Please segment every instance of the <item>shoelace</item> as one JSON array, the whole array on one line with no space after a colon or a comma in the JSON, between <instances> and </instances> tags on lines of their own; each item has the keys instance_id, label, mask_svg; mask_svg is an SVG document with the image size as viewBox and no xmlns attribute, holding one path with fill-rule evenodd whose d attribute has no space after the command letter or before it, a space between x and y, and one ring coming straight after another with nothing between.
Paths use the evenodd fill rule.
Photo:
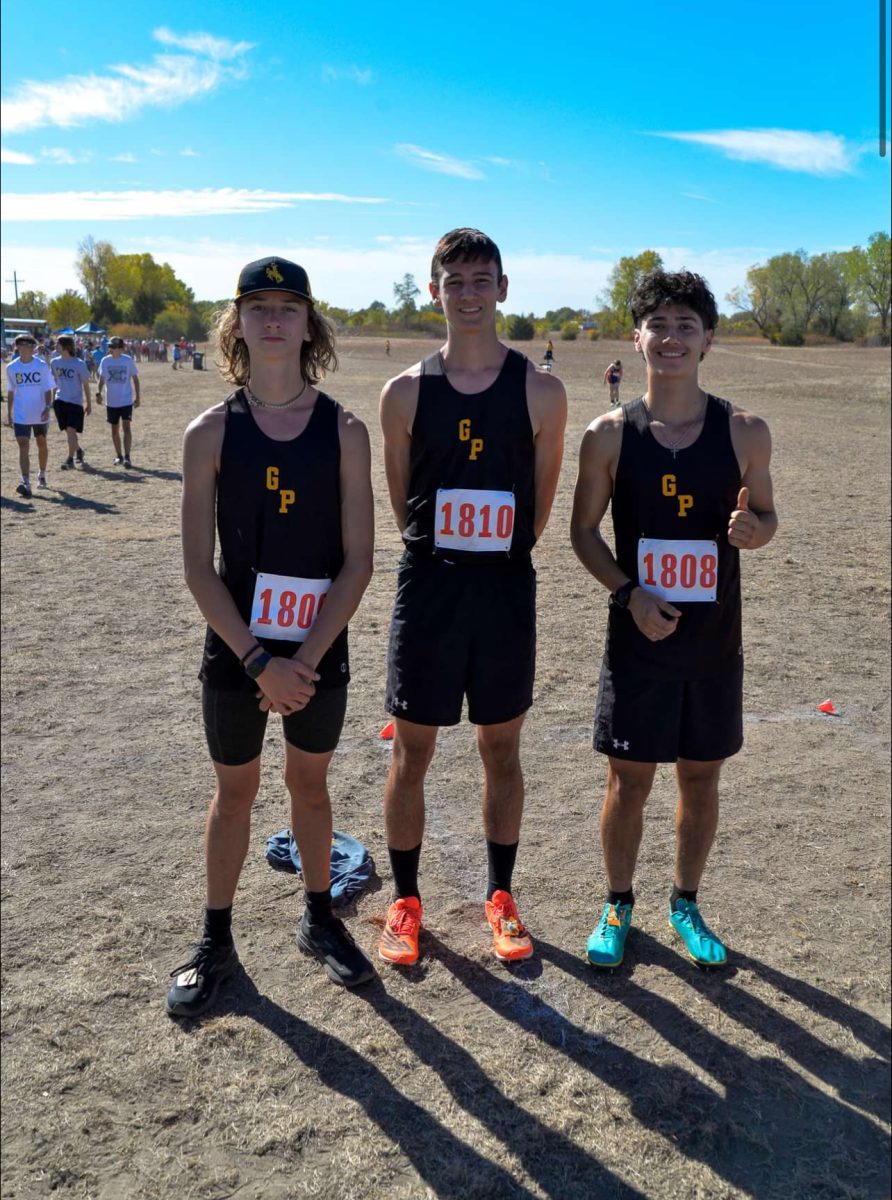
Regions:
<instances>
[{"instance_id":1,"label":"shoelace","mask_svg":"<svg viewBox=\"0 0 892 1200\"><path fill-rule=\"evenodd\" d=\"M392 928L397 934L401 935L405 933L413 933L417 928L420 923L420 919L417 914L405 908L401 908L391 923Z\"/></svg>"},{"instance_id":2,"label":"shoelace","mask_svg":"<svg viewBox=\"0 0 892 1200\"><path fill-rule=\"evenodd\" d=\"M191 969L200 969L204 964L206 960L212 956L215 948L211 943L201 942L194 950L192 956L187 962L171 971L170 975L171 979L177 976L181 973Z\"/></svg>"}]
</instances>

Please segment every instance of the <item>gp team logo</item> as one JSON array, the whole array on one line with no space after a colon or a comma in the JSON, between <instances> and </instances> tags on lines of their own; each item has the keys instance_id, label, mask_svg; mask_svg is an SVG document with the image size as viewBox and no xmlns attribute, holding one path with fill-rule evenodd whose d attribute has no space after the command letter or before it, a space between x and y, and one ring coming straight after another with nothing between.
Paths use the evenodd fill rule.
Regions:
<instances>
[{"instance_id":1,"label":"gp team logo","mask_svg":"<svg viewBox=\"0 0 892 1200\"><path fill-rule=\"evenodd\" d=\"M265 273L269 279L278 284L282 283L284 281L284 277L279 270L275 262L271 262L266 269Z\"/></svg>"}]
</instances>

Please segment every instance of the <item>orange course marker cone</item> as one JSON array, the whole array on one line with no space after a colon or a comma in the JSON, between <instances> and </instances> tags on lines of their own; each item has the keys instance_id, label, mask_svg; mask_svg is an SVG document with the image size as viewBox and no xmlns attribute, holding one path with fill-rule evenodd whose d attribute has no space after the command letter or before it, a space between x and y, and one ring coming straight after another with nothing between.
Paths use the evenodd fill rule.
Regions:
<instances>
[{"instance_id":1,"label":"orange course marker cone","mask_svg":"<svg viewBox=\"0 0 892 1200\"><path fill-rule=\"evenodd\" d=\"M383 740L392 740L394 736L395 730L394 722L390 721L382 728L379 734L379 738Z\"/></svg>"},{"instance_id":2,"label":"orange course marker cone","mask_svg":"<svg viewBox=\"0 0 892 1200\"><path fill-rule=\"evenodd\" d=\"M832 700L828 699L817 706L817 711L831 715L838 715Z\"/></svg>"}]
</instances>

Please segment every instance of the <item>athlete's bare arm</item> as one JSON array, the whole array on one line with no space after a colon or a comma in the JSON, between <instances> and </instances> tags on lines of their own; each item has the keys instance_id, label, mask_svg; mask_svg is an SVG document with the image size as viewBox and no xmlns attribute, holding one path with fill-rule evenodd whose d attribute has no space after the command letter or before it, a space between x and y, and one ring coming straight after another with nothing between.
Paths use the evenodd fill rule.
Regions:
<instances>
[{"instance_id":1,"label":"athlete's bare arm","mask_svg":"<svg viewBox=\"0 0 892 1200\"><path fill-rule=\"evenodd\" d=\"M598 418L588 427L582 441L571 521L571 540L575 553L589 572L611 593L631 581L619 566L609 546L602 535L600 526L611 500L622 441L623 417L621 412L614 411ZM632 592L628 608L639 630L652 641L661 640L675 631L681 612L667 601L659 598L639 585Z\"/></svg>"},{"instance_id":2,"label":"athlete's bare arm","mask_svg":"<svg viewBox=\"0 0 892 1200\"><path fill-rule=\"evenodd\" d=\"M342 410L339 419L341 455L340 476L341 522L344 563L326 596L324 606L309 636L295 655L295 659L306 663L315 670L323 656L356 611L373 574L374 530L374 505L371 481L371 456L367 427L351 413Z\"/></svg>"},{"instance_id":3,"label":"athlete's bare arm","mask_svg":"<svg viewBox=\"0 0 892 1200\"><path fill-rule=\"evenodd\" d=\"M89 379L85 380L82 380L82 389L85 401L85 413L89 415L92 411L90 387L89 384Z\"/></svg>"},{"instance_id":4,"label":"athlete's bare arm","mask_svg":"<svg viewBox=\"0 0 892 1200\"><path fill-rule=\"evenodd\" d=\"M765 421L745 411L734 409L731 419L731 432L732 442L740 467L742 485L737 507L730 515L728 531L728 543L740 549L756 549L768 544L777 530L778 520L774 505L772 480L770 472L771 446L770 432Z\"/></svg>"},{"instance_id":5,"label":"athlete's bare arm","mask_svg":"<svg viewBox=\"0 0 892 1200\"><path fill-rule=\"evenodd\" d=\"M246 655L257 642L240 615L231 594L214 566L216 490L224 431L225 412L221 404L199 416L186 430L183 447L183 487L181 511L182 541L186 582L202 614L238 658ZM287 657L273 657L257 681L275 711L288 713L303 708L314 693L315 672Z\"/></svg>"},{"instance_id":6,"label":"athlete's bare arm","mask_svg":"<svg viewBox=\"0 0 892 1200\"><path fill-rule=\"evenodd\" d=\"M140 383L139 376L134 374L131 378L131 383L134 395L133 403L134 407L139 407L140 403Z\"/></svg>"},{"instance_id":7,"label":"athlete's bare arm","mask_svg":"<svg viewBox=\"0 0 892 1200\"><path fill-rule=\"evenodd\" d=\"M557 489L562 461L567 413L567 402L565 390L559 378L530 364L527 371L527 403L534 435L535 473L535 497L534 530L536 540L540 538L547 524Z\"/></svg>"},{"instance_id":8,"label":"athlete's bare arm","mask_svg":"<svg viewBox=\"0 0 892 1200\"><path fill-rule=\"evenodd\" d=\"M400 532L404 532L408 517L407 501L410 470L411 433L419 397L420 364L387 382L380 396L379 415L383 435L385 470L392 509Z\"/></svg>"}]
</instances>

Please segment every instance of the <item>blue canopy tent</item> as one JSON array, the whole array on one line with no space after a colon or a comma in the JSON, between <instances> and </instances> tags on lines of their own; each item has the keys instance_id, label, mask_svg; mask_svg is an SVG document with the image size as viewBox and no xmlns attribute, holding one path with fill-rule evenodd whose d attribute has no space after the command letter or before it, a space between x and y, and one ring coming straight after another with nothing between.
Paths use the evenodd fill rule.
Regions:
<instances>
[{"instance_id":1,"label":"blue canopy tent","mask_svg":"<svg viewBox=\"0 0 892 1200\"><path fill-rule=\"evenodd\" d=\"M89 321L77 328L74 332L80 334L100 334L105 332L105 330L91 321Z\"/></svg>"},{"instance_id":2,"label":"blue canopy tent","mask_svg":"<svg viewBox=\"0 0 892 1200\"><path fill-rule=\"evenodd\" d=\"M74 335L76 331L71 327L65 327L53 331L53 336L66 335Z\"/></svg>"}]
</instances>

